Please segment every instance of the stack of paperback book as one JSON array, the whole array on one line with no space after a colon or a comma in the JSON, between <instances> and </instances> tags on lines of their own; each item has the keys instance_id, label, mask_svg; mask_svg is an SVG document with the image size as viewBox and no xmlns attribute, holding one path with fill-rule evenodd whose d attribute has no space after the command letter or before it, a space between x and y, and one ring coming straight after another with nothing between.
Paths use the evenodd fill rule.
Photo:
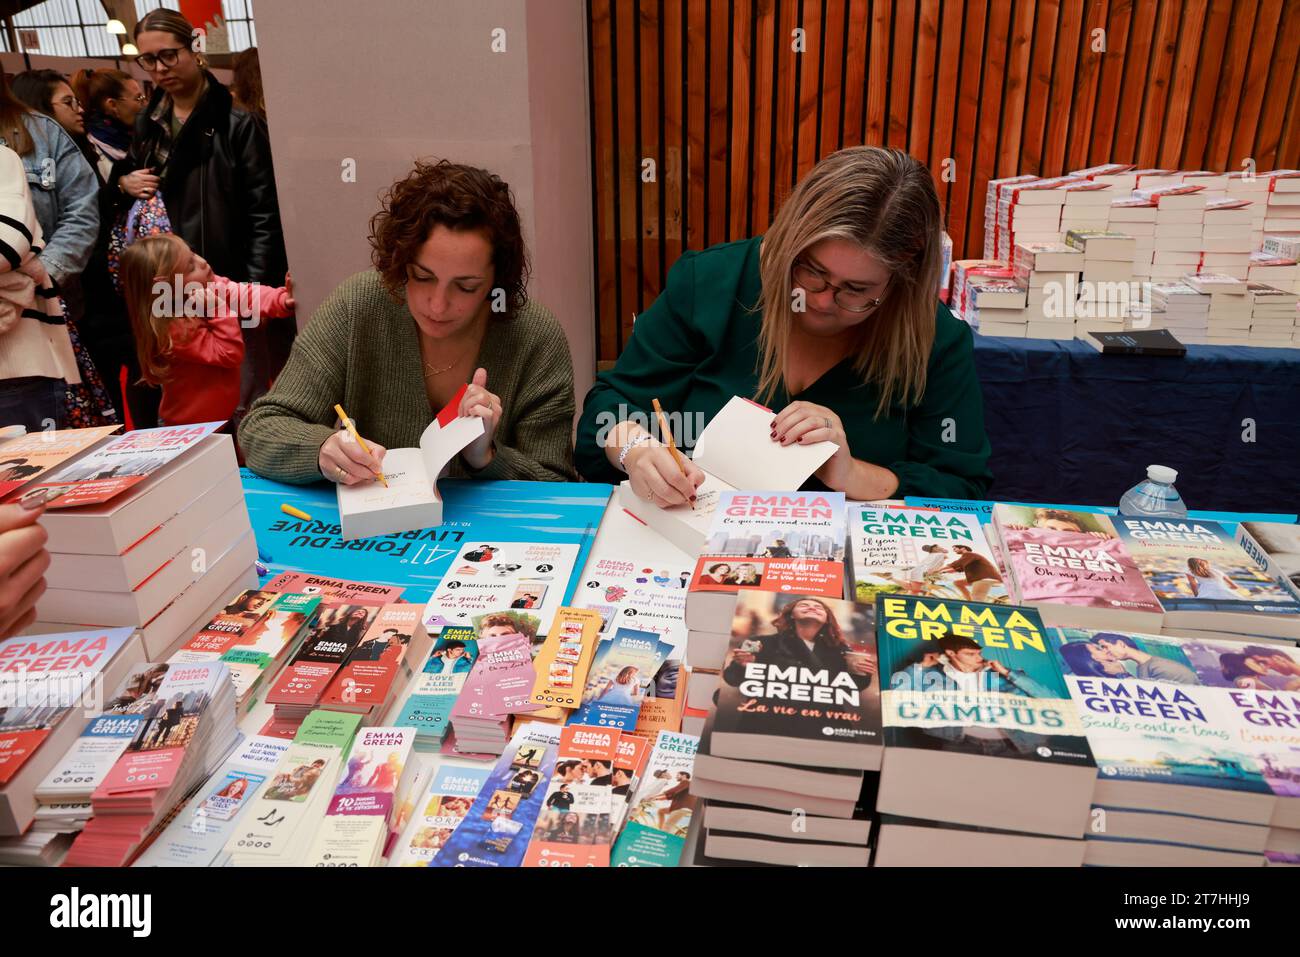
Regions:
<instances>
[{"instance_id":1,"label":"stack of paperback book","mask_svg":"<svg viewBox=\"0 0 1300 957\"><path fill-rule=\"evenodd\" d=\"M952 275L949 305L952 312L972 326L976 325L971 314L971 304L970 287L977 282L1000 280L1014 280L1015 274L1011 261L987 258L983 259L961 260L952 262ZM1012 316L1008 321L1018 321L1020 316ZM989 319L997 319L994 315Z\"/></svg>"},{"instance_id":2,"label":"stack of paperback book","mask_svg":"<svg viewBox=\"0 0 1300 957\"><path fill-rule=\"evenodd\" d=\"M201 425L142 430L112 438L89 453L39 478L31 488L46 488L50 506L41 522L48 532L51 561L46 591L36 605L40 631L67 624L130 626L141 630L146 654L153 661L167 658L181 639L192 634L234 590L255 585L256 548L243 497L232 438L214 433L220 422Z\"/></svg>"},{"instance_id":3,"label":"stack of paperback book","mask_svg":"<svg viewBox=\"0 0 1300 957\"><path fill-rule=\"evenodd\" d=\"M988 527L1002 554L1012 597L1016 603L1036 608L1046 624L1056 626L1116 628L1159 632L1163 609L1108 516L1089 512L998 503L993 508L993 521Z\"/></svg>"},{"instance_id":4,"label":"stack of paperback book","mask_svg":"<svg viewBox=\"0 0 1300 957\"><path fill-rule=\"evenodd\" d=\"M1245 280L1219 273L1206 272L1182 276L1182 281L1199 293L1208 297L1209 303L1207 314L1207 342L1213 344L1244 344L1248 340L1252 311L1252 301L1247 295L1247 284Z\"/></svg>"},{"instance_id":5,"label":"stack of paperback book","mask_svg":"<svg viewBox=\"0 0 1300 957\"><path fill-rule=\"evenodd\" d=\"M1032 608L882 594L875 599L885 748L876 807L880 818L875 865L1080 865L1097 769L1040 617Z\"/></svg>"},{"instance_id":6,"label":"stack of paperback book","mask_svg":"<svg viewBox=\"0 0 1300 957\"><path fill-rule=\"evenodd\" d=\"M693 793L709 800L788 814L798 811L812 818L865 819L871 811L859 805L868 776L874 778L881 761L880 700L872 607L806 593L743 592L735 599L732 633L724 659L716 709L709 718L695 759ZM774 835L767 817L754 818L752 830L725 811L717 830L707 829L703 853L712 858L790 865L820 863L866 865L868 824L829 826ZM854 838L845 842L824 839L830 834Z\"/></svg>"},{"instance_id":7,"label":"stack of paperback book","mask_svg":"<svg viewBox=\"0 0 1300 957\"><path fill-rule=\"evenodd\" d=\"M238 740L235 718L234 688L226 665L215 663L169 667L126 750L119 756L91 796L93 815L68 851L67 866L120 866L130 863L154 829L165 822L167 814L182 801L224 761Z\"/></svg>"},{"instance_id":8,"label":"stack of paperback book","mask_svg":"<svg viewBox=\"0 0 1300 957\"><path fill-rule=\"evenodd\" d=\"M1204 213L1201 254L1195 272L1224 273L1240 279L1247 279L1253 249L1250 201L1226 198L1207 198Z\"/></svg>"},{"instance_id":9,"label":"stack of paperback book","mask_svg":"<svg viewBox=\"0 0 1300 957\"><path fill-rule=\"evenodd\" d=\"M1062 239L1061 218L1067 195L1062 188L1071 184L1091 182L1078 177L1066 176L1005 185L999 189L997 243L995 258L1011 262L1016 244L1032 242L1056 242Z\"/></svg>"},{"instance_id":10,"label":"stack of paperback book","mask_svg":"<svg viewBox=\"0 0 1300 957\"><path fill-rule=\"evenodd\" d=\"M1079 305L1076 309L1075 335L1093 332L1122 332L1130 297L1129 290L1134 280L1135 239L1121 232L1090 230L1070 230L1065 235L1065 244L1083 253L1082 278L1079 289Z\"/></svg>"},{"instance_id":11,"label":"stack of paperback book","mask_svg":"<svg viewBox=\"0 0 1300 957\"><path fill-rule=\"evenodd\" d=\"M1177 281L1152 282L1149 288L1150 296L1150 316L1130 317L1126 324L1133 328L1166 328L1182 342L1193 344L1204 344L1208 341L1210 297L1202 294L1185 282Z\"/></svg>"},{"instance_id":12,"label":"stack of paperback book","mask_svg":"<svg viewBox=\"0 0 1300 957\"><path fill-rule=\"evenodd\" d=\"M998 209L1002 189L1015 184L1031 182L1041 178L1034 174L1022 174L1015 176L989 180L986 189L986 199L984 213L985 234L984 238L983 257L987 260L997 259L998 237Z\"/></svg>"},{"instance_id":13,"label":"stack of paperback book","mask_svg":"<svg viewBox=\"0 0 1300 957\"><path fill-rule=\"evenodd\" d=\"M238 594L175 653L169 660L174 664L220 661L228 665L235 686L237 709L241 715L247 712L257 700L264 682L273 678L285 661L297 648L320 601L317 595L282 594L266 589L250 589Z\"/></svg>"},{"instance_id":14,"label":"stack of paperback book","mask_svg":"<svg viewBox=\"0 0 1300 957\"><path fill-rule=\"evenodd\" d=\"M1014 262L1017 281L1027 286L1026 338L1070 339L1074 334L1074 320L1065 307L1067 299L1076 299L1080 275L1084 264L1084 254L1079 250L1059 242L1046 243L1017 243Z\"/></svg>"},{"instance_id":15,"label":"stack of paperback book","mask_svg":"<svg viewBox=\"0 0 1300 957\"><path fill-rule=\"evenodd\" d=\"M37 826L50 826L70 835L80 831L92 815L92 795L134 739L149 712L158 710L157 699L159 687L168 670L165 664L139 663L132 667L127 676L104 702L102 710L88 721L80 735L36 789L35 796L41 806L37 812Z\"/></svg>"},{"instance_id":16,"label":"stack of paperback book","mask_svg":"<svg viewBox=\"0 0 1300 957\"><path fill-rule=\"evenodd\" d=\"M96 704L121 683L130 669L144 658L139 640L130 628L11 638L0 642L0 837L17 837L30 827L38 810L35 790L49 775L83 729L85 717L97 713Z\"/></svg>"},{"instance_id":17,"label":"stack of paperback book","mask_svg":"<svg viewBox=\"0 0 1300 957\"><path fill-rule=\"evenodd\" d=\"M1289 234L1300 233L1300 170L1277 170L1267 174L1269 184L1269 188L1263 224L1263 234Z\"/></svg>"},{"instance_id":18,"label":"stack of paperback book","mask_svg":"<svg viewBox=\"0 0 1300 957\"><path fill-rule=\"evenodd\" d=\"M1251 304L1251 315L1248 341L1250 345L1268 347L1289 348L1295 344L1295 338L1300 329L1297 325L1297 304L1300 300L1297 294L1258 281L1247 280L1247 297Z\"/></svg>"},{"instance_id":19,"label":"stack of paperback book","mask_svg":"<svg viewBox=\"0 0 1300 957\"><path fill-rule=\"evenodd\" d=\"M1300 266L1297 262L1300 258L1300 232L1288 234L1274 234L1265 236L1259 251L1263 261L1252 259L1252 271L1258 266L1262 270L1258 273L1250 272L1247 278L1263 281L1280 288L1300 293ZM1270 273L1274 269L1278 269L1278 273Z\"/></svg>"},{"instance_id":20,"label":"stack of paperback book","mask_svg":"<svg viewBox=\"0 0 1300 957\"><path fill-rule=\"evenodd\" d=\"M1156 244L1156 220L1158 212L1155 202L1129 196L1112 200L1109 221L1111 230L1130 236L1134 239L1133 273L1135 280L1152 281L1152 269Z\"/></svg>"},{"instance_id":21,"label":"stack of paperback book","mask_svg":"<svg viewBox=\"0 0 1300 957\"><path fill-rule=\"evenodd\" d=\"M516 631L511 633L480 636L477 645L477 656L451 711L451 723L456 739L456 748L460 753L501 754L508 741L512 716L541 710L542 706L532 700L536 675L531 656L529 638Z\"/></svg>"},{"instance_id":22,"label":"stack of paperback book","mask_svg":"<svg viewBox=\"0 0 1300 957\"><path fill-rule=\"evenodd\" d=\"M974 277L967 280L965 288L965 310L962 316L982 334L1021 338L1025 337L1027 320L1028 288L1014 278Z\"/></svg>"},{"instance_id":23,"label":"stack of paperback book","mask_svg":"<svg viewBox=\"0 0 1300 957\"><path fill-rule=\"evenodd\" d=\"M1119 192L1107 183L1086 179L1069 183L1059 188L1065 197L1061 210L1061 216L1058 228L1059 233L1064 234L1074 230L1093 232L1103 232L1108 229L1111 204Z\"/></svg>"},{"instance_id":24,"label":"stack of paperback book","mask_svg":"<svg viewBox=\"0 0 1300 957\"><path fill-rule=\"evenodd\" d=\"M751 593L798 593L837 599L845 596L844 558L846 534L844 493L834 492L771 492L726 492L721 496L709 535L697 561L685 604L685 619L688 629L687 662L695 669L720 672L731 636L736 595Z\"/></svg>"},{"instance_id":25,"label":"stack of paperback book","mask_svg":"<svg viewBox=\"0 0 1300 957\"><path fill-rule=\"evenodd\" d=\"M1128 195L1137 185L1138 175L1134 164L1110 163L1070 172L1068 175L1110 185L1114 195Z\"/></svg>"},{"instance_id":26,"label":"stack of paperback book","mask_svg":"<svg viewBox=\"0 0 1300 957\"><path fill-rule=\"evenodd\" d=\"M330 804L334 787L340 776L360 726L358 715L321 709L310 713L302 723L289 747L284 751L267 780L261 784L247 809L227 837L223 850L232 866L297 866L305 863Z\"/></svg>"},{"instance_id":27,"label":"stack of paperback book","mask_svg":"<svg viewBox=\"0 0 1300 957\"><path fill-rule=\"evenodd\" d=\"M1134 197L1155 203L1156 209L1153 258L1150 273L1153 282L1176 278L1188 272L1195 272L1201 256L1206 202L1202 187L1192 184L1178 184L1147 188L1143 185L1134 191Z\"/></svg>"},{"instance_id":28,"label":"stack of paperback book","mask_svg":"<svg viewBox=\"0 0 1300 957\"><path fill-rule=\"evenodd\" d=\"M1259 248L1264 240L1264 227L1267 210L1268 195L1270 191L1270 178L1267 173L1253 173L1246 171L1227 173L1227 197L1251 201L1251 248Z\"/></svg>"},{"instance_id":29,"label":"stack of paperback book","mask_svg":"<svg viewBox=\"0 0 1300 957\"><path fill-rule=\"evenodd\" d=\"M1096 865L1218 866L1261 866L1272 827L1278 844L1296 833L1300 799L1293 772L1300 758L1300 737L1292 726L1295 718L1273 707L1288 696L1278 694L1300 671L1300 655L1293 647L1244 648L1239 644L1122 632L1057 629L1051 640L1100 770L1086 840L1085 863ZM1258 672L1249 662L1258 655Z\"/></svg>"}]
</instances>

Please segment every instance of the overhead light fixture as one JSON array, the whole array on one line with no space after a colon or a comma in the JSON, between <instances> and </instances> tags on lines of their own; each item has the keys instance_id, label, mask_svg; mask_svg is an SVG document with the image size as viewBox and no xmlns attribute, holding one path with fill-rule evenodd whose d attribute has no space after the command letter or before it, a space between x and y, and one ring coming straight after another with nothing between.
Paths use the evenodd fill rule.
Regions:
<instances>
[{"instance_id":1,"label":"overhead light fixture","mask_svg":"<svg viewBox=\"0 0 1300 957\"><path fill-rule=\"evenodd\" d=\"M108 33L114 35L127 35L127 29L121 20L117 19L111 19L106 23L105 28Z\"/></svg>"},{"instance_id":2,"label":"overhead light fixture","mask_svg":"<svg viewBox=\"0 0 1300 957\"><path fill-rule=\"evenodd\" d=\"M139 53L138 48L132 43L126 43L122 48L122 54L126 56L137 56Z\"/></svg>"}]
</instances>

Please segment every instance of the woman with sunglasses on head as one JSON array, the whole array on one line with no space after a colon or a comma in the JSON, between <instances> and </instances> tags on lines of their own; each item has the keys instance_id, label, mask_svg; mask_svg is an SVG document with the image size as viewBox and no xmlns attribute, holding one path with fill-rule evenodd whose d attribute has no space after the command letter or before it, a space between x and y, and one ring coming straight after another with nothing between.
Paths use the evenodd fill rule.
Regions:
<instances>
[{"instance_id":1,"label":"woman with sunglasses on head","mask_svg":"<svg viewBox=\"0 0 1300 957\"><path fill-rule=\"evenodd\" d=\"M237 282L252 282L275 287L284 286L287 264L266 126L233 103L229 90L208 71L205 57L192 48L193 27L180 13L160 8L142 16L135 27L136 63L149 73L158 89L136 120L136 133L128 157L114 166L111 182L120 190L118 210L126 209L132 201L161 194L173 231L210 264L214 273ZM251 401L265 392L279 369L271 354L288 353L271 341L293 337L293 321L263 320L255 326L244 324L245 354L238 417Z\"/></svg>"},{"instance_id":2,"label":"woman with sunglasses on head","mask_svg":"<svg viewBox=\"0 0 1300 957\"><path fill-rule=\"evenodd\" d=\"M930 174L918 161L897 150L856 146L824 157L794 189L765 236L683 254L669 272L666 289L636 321L632 336L614 368L601 374L587 397L577 433L576 465L592 481L616 481L626 472L637 495L662 507L690 501L704 475L690 462L683 476L669 449L631 419L648 413L655 397L665 409L700 418L695 434L736 394L773 408L769 441L787 445L831 441L840 448L814 475L819 484L862 501L911 495L983 498L990 484L989 453L970 329L937 300L942 259L940 208Z\"/></svg>"}]
</instances>

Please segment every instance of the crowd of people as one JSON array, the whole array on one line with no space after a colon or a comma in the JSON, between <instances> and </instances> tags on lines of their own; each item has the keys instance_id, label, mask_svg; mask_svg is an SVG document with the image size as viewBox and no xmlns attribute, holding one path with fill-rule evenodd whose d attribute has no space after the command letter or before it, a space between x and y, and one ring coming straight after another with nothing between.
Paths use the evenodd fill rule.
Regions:
<instances>
[{"instance_id":1,"label":"crowd of people","mask_svg":"<svg viewBox=\"0 0 1300 957\"><path fill-rule=\"evenodd\" d=\"M842 149L817 162L785 199L764 236L685 253L670 267L664 292L642 313L616 366L599 374L578 419L572 362L565 330L547 308L529 295L529 258L512 190L496 173L446 160L419 162L387 191L369 225L372 268L343 279L295 337L294 309L255 51L235 72L235 98L190 46L191 26L179 13L158 9L141 18L133 35L152 94L126 73L30 71L0 85L0 254L0 425L73 427L118 421L127 408L135 427L225 420L246 465L272 480L356 485L377 480L388 447L415 447L434 414L448 406L484 420L484 432L450 463L453 478L629 481L635 494L662 508L693 502L704 474L643 426L654 400L703 426L736 394L773 408L770 441L784 445L832 441L839 449L816 473L812 483L866 501L913 494L984 499L992 477L971 333L937 298L942 266L942 214L930 170L902 151L867 146ZM13 599L0 630L29 620L42 571L38 500L0 507L0 598ZM340 404L357 424L363 443L339 425Z\"/></svg>"}]
</instances>

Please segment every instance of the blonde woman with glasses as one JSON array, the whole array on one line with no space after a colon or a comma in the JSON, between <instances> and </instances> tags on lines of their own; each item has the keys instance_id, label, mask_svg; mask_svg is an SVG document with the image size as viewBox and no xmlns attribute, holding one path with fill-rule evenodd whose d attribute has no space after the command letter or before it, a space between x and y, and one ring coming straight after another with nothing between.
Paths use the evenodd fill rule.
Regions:
<instances>
[{"instance_id":1,"label":"blonde woman with glasses","mask_svg":"<svg viewBox=\"0 0 1300 957\"><path fill-rule=\"evenodd\" d=\"M691 463L683 475L669 449L634 420L652 421L652 399L693 422L695 436L734 394L754 399L773 410L769 441L787 445L830 440L840 449L815 475L817 484L863 501L912 495L983 498L991 482L981 394L974 363L971 330L938 301L942 257L940 208L930 173L917 160L897 150L858 146L828 155L806 175L780 209L767 235L683 254L669 272L666 290L636 320L632 336L614 368L601 374L587 396L577 434L576 465L592 481L619 481L625 473L637 495L663 507L691 501L703 475Z\"/></svg>"}]
</instances>

